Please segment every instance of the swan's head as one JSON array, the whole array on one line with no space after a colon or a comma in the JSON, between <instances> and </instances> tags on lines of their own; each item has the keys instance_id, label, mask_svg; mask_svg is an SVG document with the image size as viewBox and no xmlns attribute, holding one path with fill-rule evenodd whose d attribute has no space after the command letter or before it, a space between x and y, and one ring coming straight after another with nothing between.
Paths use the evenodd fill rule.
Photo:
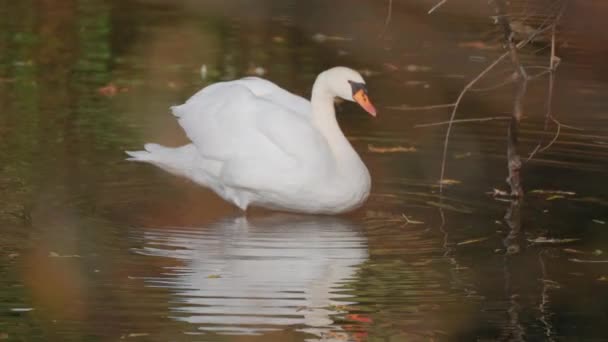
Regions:
<instances>
[{"instance_id":1,"label":"swan's head","mask_svg":"<svg viewBox=\"0 0 608 342\"><path fill-rule=\"evenodd\" d=\"M365 82L360 73L352 69L344 67L335 67L324 72L325 79L328 85L329 90L333 92L338 97L345 99L345 100L357 102L361 107L371 115L375 117L377 112L374 106L369 99Z\"/></svg>"}]
</instances>

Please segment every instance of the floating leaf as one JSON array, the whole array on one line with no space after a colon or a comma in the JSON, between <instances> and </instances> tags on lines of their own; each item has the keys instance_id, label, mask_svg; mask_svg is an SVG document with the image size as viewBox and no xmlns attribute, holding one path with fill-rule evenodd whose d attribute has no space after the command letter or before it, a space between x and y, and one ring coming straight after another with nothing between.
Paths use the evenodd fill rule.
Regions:
<instances>
[{"instance_id":1,"label":"floating leaf","mask_svg":"<svg viewBox=\"0 0 608 342\"><path fill-rule=\"evenodd\" d=\"M559 239L543 237L538 237L535 239L528 239L529 242L537 244L560 244L573 242L578 241L581 239L575 238L571 238Z\"/></svg>"},{"instance_id":2,"label":"floating leaf","mask_svg":"<svg viewBox=\"0 0 608 342\"><path fill-rule=\"evenodd\" d=\"M510 196L508 192L494 188L492 192L486 192L486 194L489 194L496 197L497 196L506 196L504 197Z\"/></svg>"},{"instance_id":3,"label":"floating leaf","mask_svg":"<svg viewBox=\"0 0 608 342\"><path fill-rule=\"evenodd\" d=\"M391 63L385 63L383 64L387 70L391 71L395 71L399 70L399 67Z\"/></svg>"},{"instance_id":4,"label":"floating leaf","mask_svg":"<svg viewBox=\"0 0 608 342\"><path fill-rule=\"evenodd\" d=\"M482 50L489 50L496 49L497 45L489 45L481 41L472 41L468 42L463 42L458 44L458 47L463 48L470 48Z\"/></svg>"},{"instance_id":5,"label":"floating leaf","mask_svg":"<svg viewBox=\"0 0 608 342\"><path fill-rule=\"evenodd\" d=\"M563 251L567 253L576 254L587 254L586 252L574 249L568 248L564 248Z\"/></svg>"},{"instance_id":6,"label":"floating leaf","mask_svg":"<svg viewBox=\"0 0 608 342\"><path fill-rule=\"evenodd\" d=\"M312 36L313 41L320 43L327 41L349 41L354 40L351 38L344 37L338 36L329 36L322 33L318 33Z\"/></svg>"},{"instance_id":7,"label":"floating leaf","mask_svg":"<svg viewBox=\"0 0 608 342\"><path fill-rule=\"evenodd\" d=\"M212 274L207 277L209 279L214 279L221 278L221 275L217 274Z\"/></svg>"},{"instance_id":8,"label":"floating leaf","mask_svg":"<svg viewBox=\"0 0 608 342\"><path fill-rule=\"evenodd\" d=\"M372 322L372 318L361 314L348 314L350 315L346 315L346 319L355 321L363 323L370 323Z\"/></svg>"},{"instance_id":9,"label":"floating leaf","mask_svg":"<svg viewBox=\"0 0 608 342\"><path fill-rule=\"evenodd\" d=\"M460 184L461 182L462 181L451 179L441 179L439 183L443 185L449 185Z\"/></svg>"},{"instance_id":10,"label":"floating leaf","mask_svg":"<svg viewBox=\"0 0 608 342\"><path fill-rule=\"evenodd\" d=\"M405 147L401 146L387 147L377 147L370 144L368 145L368 149L370 152L379 153L386 153L407 152L415 152L418 150L414 147Z\"/></svg>"},{"instance_id":11,"label":"floating leaf","mask_svg":"<svg viewBox=\"0 0 608 342\"><path fill-rule=\"evenodd\" d=\"M458 153L454 154L454 158L456 159L460 159L467 158L472 156L472 153L470 152L467 152L463 153Z\"/></svg>"},{"instance_id":12,"label":"floating leaf","mask_svg":"<svg viewBox=\"0 0 608 342\"><path fill-rule=\"evenodd\" d=\"M423 221L419 221L408 218L405 214L402 214L402 216L405 220L407 224L424 224L424 222Z\"/></svg>"},{"instance_id":13,"label":"floating leaf","mask_svg":"<svg viewBox=\"0 0 608 342\"><path fill-rule=\"evenodd\" d=\"M471 239L460 242L457 243L458 247L459 246L467 245L484 241L490 238L489 235L488 237L484 237L475 239Z\"/></svg>"},{"instance_id":14,"label":"floating leaf","mask_svg":"<svg viewBox=\"0 0 608 342\"><path fill-rule=\"evenodd\" d=\"M572 258L568 260L570 261L580 263L608 263L608 260L586 260L574 258Z\"/></svg>"},{"instance_id":15,"label":"floating leaf","mask_svg":"<svg viewBox=\"0 0 608 342\"><path fill-rule=\"evenodd\" d=\"M51 251L50 253L49 251L49 257L66 258L79 258L82 256L74 254L72 255L61 255L55 252Z\"/></svg>"},{"instance_id":16,"label":"floating leaf","mask_svg":"<svg viewBox=\"0 0 608 342\"><path fill-rule=\"evenodd\" d=\"M130 338L136 337L149 336L149 333L131 333L126 336Z\"/></svg>"},{"instance_id":17,"label":"floating leaf","mask_svg":"<svg viewBox=\"0 0 608 342\"><path fill-rule=\"evenodd\" d=\"M109 83L109 84L103 87L98 88L98 93L103 96L110 97L111 97L117 94L119 89L118 88L117 86L111 83Z\"/></svg>"},{"instance_id":18,"label":"floating leaf","mask_svg":"<svg viewBox=\"0 0 608 342\"><path fill-rule=\"evenodd\" d=\"M530 191L530 193L539 194L553 195L557 195L572 196L577 194L575 192L559 190L550 190L537 189Z\"/></svg>"}]
</instances>

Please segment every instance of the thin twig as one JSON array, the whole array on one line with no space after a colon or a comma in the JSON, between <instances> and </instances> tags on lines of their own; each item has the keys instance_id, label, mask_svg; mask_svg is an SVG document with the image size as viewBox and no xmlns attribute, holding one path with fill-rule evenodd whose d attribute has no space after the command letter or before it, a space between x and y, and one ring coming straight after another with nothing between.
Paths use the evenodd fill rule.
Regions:
<instances>
[{"instance_id":1,"label":"thin twig","mask_svg":"<svg viewBox=\"0 0 608 342\"><path fill-rule=\"evenodd\" d=\"M562 125L558 120L554 118L552 111L552 104L554 89L554 83L555 73L560 61L556 54L556 30L557 24L564 12L566 6L566 2L565 0L559 12L556 16L554 21L551 26L551 51L549 59L549 66L547 71L549 74L549 81L547 94L545 119L543 131L547 131L549 120L553 121L557 126L556 132L550 143L543 147L542 146L542 137L534 149L527 158L526 162L528 162L534 157L536 153L545 151L546 150L555 143L559 136Z\"/></svg>"},{"instance_id":2,"label":"thin twig","mask_svg":"<svg viewBox=\"0 0 608 342\"><path fill-rule=\"evenodd\" d=\"M396 110L405 111L423 110L427 110L445 108L450 108L455 106L456 104L454 103L450 103L452 104L442 104L438 105L420 106L415 107L405 106L389 106L385 108Z\"/></svg>"},{"instance_id":3,"label":"thin twig","mask_svg":"<svg viewBox=\"0 0 608 342\"><path fill-rule=\"evenodd\" d=\"M552 121L557 124L557 129L553 139L552 138L551 142L544 147L539 149L539 153L540 151L541 153L551 147L555 142L558 138L560 134L562 125L556 120L551 117Z\"/></svg>"},{"instance_id":4,"label":"thin twig","mask_svg":"<svg viewBox=\"0 0 608 342\"><path fill-rule=\"evenodd\" d=\"M442 194L443 188L443 178L444 180L446 162L448 145L449 141L449 137L451 132L452 124L455 118L459 104L464 96L471 87L482 78L505 58L510 54L506 52L500 56L492 63L488 66L479 74L464 87L454 104L453 110L452 110L447 130L445 136L443 152L441 168L440 177L439 189L439 193Z\"/></svg>"},{"instance_id":5,"label":"thin twig","mask_svg":"<svg viewBox=\"0 0 608 342\"><path fill-rule=\"evenodd\" d=\"M386 17L383 29L381 35L380 33L380 37L384 37L385 34L388 29L392 16L392 8L393 0L389 0L388 7L387 17Z\"/></svg>"},{"instance_id":6,"label":"thin twig","mask_svg":"<svg viewBox=\"0 0 608 342\"><path fill-rule=\"evenodd\" d=\"M482 78L514 50L512 49L504 53L500 56L480 73L477 77L468 83L463 89L459 95L453 106L453 109L450 117L450 121L454 121L455 116L459 105L463 97L472 86ZM440 177L439 194L441 195L443 191L442 181L445 174L445 170L447 154L447 149L452 126L450 122L448 126L445 137L442 160ZM548 21L547 17L541 24L537 30L526 39L521 41L515 45L513 45L514 49L521 49L531 42L535 37L551 28L551 26L542 27ZM521 72L526 76L525 70L520 67ZM562 12L559 16L564 13L562 8ZM442 1L441 4L446 1Z\"/></svg>"},{"instance_id":7,"label":"thin twig","mask_svg":"<svg viewBox=\"0 0 608 342\"><path fill-rule=\"evenodd\" d=\"M431 14L437 9L446 3L447 0L441 0L441 1L431 8L427 13L427 14Z\"/></svg>"},{"instance_id":8,"label":"thin twig","mask_svg":"<svg viewBox=\"0 0 608 342\"><path fill-rule=\"evenodd\" d=\"M507 120L511 118L512 117L506 116L498 116L496 117L472 118L473 119L462 119L449 121L445 121L426 124L420 124L413 126L416 128L427 127L438 126L453 123L457 123L478 122L483 122L495 120Z\"/></svg>"}]
</instances>

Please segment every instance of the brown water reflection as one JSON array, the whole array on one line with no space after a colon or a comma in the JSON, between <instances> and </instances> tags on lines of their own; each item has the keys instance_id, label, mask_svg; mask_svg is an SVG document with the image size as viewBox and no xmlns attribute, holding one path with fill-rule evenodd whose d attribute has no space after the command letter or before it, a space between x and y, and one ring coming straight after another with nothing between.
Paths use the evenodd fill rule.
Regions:
<instances>
[{"instance_id":1,"label":"brown water reflection","mask_svg":"<svg viewBox=\"0 0 608 342\"><path fill-rule=\"evenodd\" d=\"M456 340L602 340L608 300L606 166L608 162L606 35L599 17L606 5L571 1L559 29L561 63L557 71L553 107L559 121L584 130L563 128L553 146L524 165L525 198L519 203L500 202L487 193L506 186L506 121L455 125L448 155L446 197L440 202L437 185L445 126L418 128L414 125L447 120L447 110L399 110L404 107L452 103L464 85L501 53L499 33L488 17L492 12L485 3L450 1L432 15L425 14L435 1L394 1L392 19L384 38L380 38L387 9L385 2L363 1L354 7L350 1L162 1L47 0L0 2L0 335L0 339L54 341L139 339L148 341ZM246 218L211 193L151 167L123 162L123 150L136 148L149 140L177 146L186 139L166 109L208 83L257 72L298 94L307 95L317 72L339 63L364 70L380 117L373 121L350 104L338 105L341 125L370 168L374 184L371 198L361 210L344 218L290 217L258 210ZM525 157L539 142L554 139L555 125L544 131L547 78L530 81L521 132L521 153ZM474 91L465 97L458 118L508 115L513 91L508 86L489 91ZM511 12L540 11L534 20L542 20L545 8L556 9L553 1L511 1ZM528 66L548 65L548 54L542 43L534 43L521 56ZM485 89L505 80L512 67L504 63L477 86Z\"/></svg>"}]
</instances>

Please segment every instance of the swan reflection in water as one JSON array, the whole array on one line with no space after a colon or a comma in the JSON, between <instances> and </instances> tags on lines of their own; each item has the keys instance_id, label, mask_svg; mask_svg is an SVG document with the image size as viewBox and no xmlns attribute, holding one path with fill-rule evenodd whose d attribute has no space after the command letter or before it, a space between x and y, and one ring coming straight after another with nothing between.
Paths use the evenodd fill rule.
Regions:
<instances>
[{"instance_id":1,"label":"swan reflection in water","mask_svg":"<svg viewBox=\"0 0 608 342\"><path fill-rule=\"evenodd\" d=\"M325 331L339 329L335 327L328 328L333 322L330 316L337 313L331 308L348 305L349 294L342 286L353 279L357 266L368 259L366 240L353 222L333 217L308 217L277 214L268 217L258 218L239 217L222 220L206 228L174 228L158 230L146 230L144 247L137 251L142 254L180 259L179 266L169 268L160 278L147 278L146 285L170 288L177 299L171 302L172 318L197 325L200 330L231 334L257 334L265 331L280 330L282 326L300 326L302 331L320 335Z\"/></svg>"}]
</instances>

